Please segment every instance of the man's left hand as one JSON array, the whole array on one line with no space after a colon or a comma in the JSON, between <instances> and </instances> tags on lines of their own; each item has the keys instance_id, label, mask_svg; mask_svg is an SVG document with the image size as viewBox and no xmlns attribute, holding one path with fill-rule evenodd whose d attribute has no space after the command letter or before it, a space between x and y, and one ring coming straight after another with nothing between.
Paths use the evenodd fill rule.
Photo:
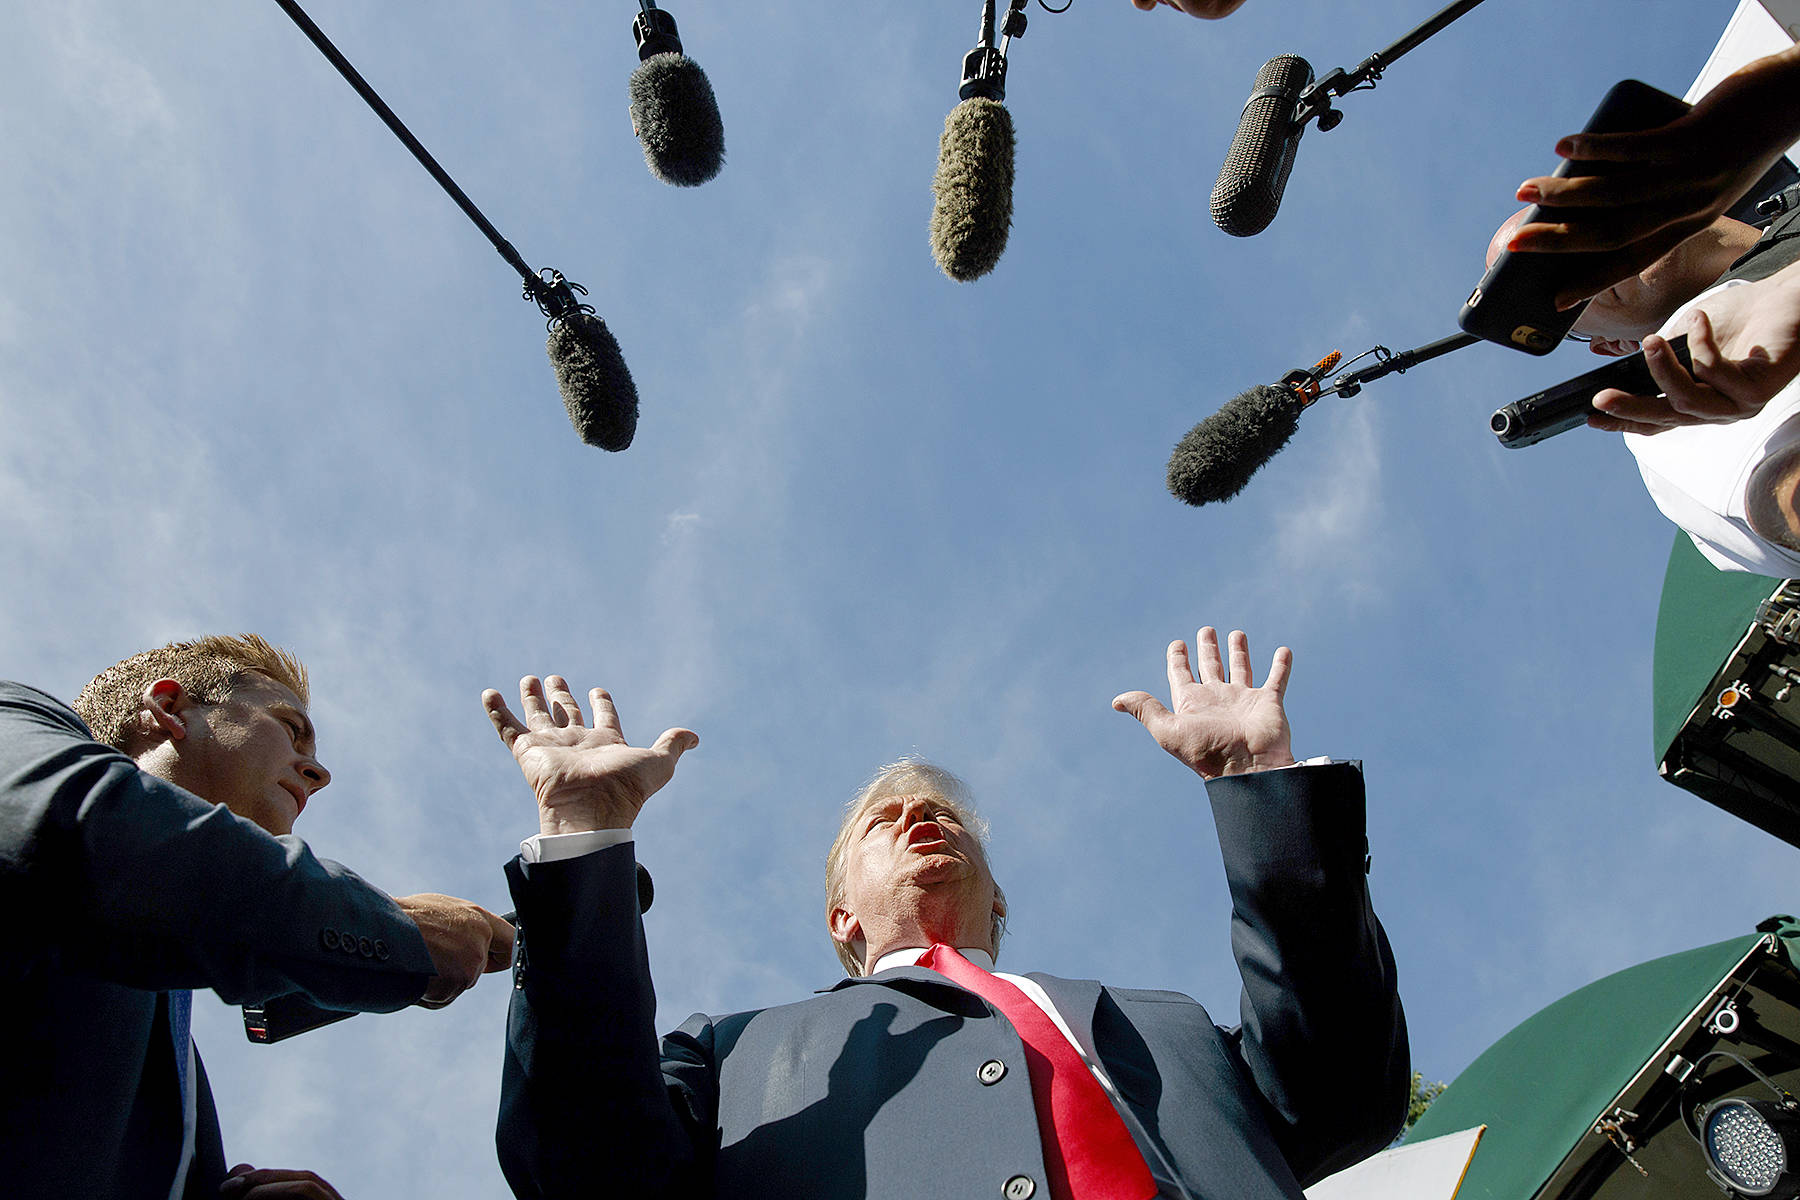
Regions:
<instances>
[{"instance_id":1,"label":"man's left hand","mask_svg":"<svg viewBox=\"0 0 1800 1200\"><path fill-rule=\"evenodd\" d=\"M1112 708L1136 717L1163 748L1207 779L1292 765L1291 732L1282 702L1292 663L1292 652L1285 646L1276 649L1265 684L1254 687L1246 634L1236 630L1229 635L1229 678L1222 663L1215 629L1204 626L1197 635L1198 672L1191 666L1187 644L1177 639L1166 652L1172 703L1167 707L1145 691L1128 692L1113 699Z\"/></svg>"},{"instance_id":2,"label":"man's left hand","mask_svg":"<svg viewBox=\"0 0 1800 1200\"><path fill-rule=\"evenodd\" d=\"M248 1164L240 1164L233 1168L219 1190L220 1196L226 1200L337 1200L342 1200L340 1194L327 1182L312 1172L299 1170L257 1169Z\"/></svg>"}]
</instances>

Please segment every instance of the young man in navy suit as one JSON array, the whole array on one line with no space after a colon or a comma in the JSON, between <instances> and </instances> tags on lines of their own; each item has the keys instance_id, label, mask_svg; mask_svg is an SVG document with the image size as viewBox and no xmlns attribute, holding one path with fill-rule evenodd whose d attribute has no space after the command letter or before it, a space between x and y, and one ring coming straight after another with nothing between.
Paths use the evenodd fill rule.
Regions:
<instances>
[{"instance_id":1,"label":"young man in navy suit","mask_svg":"<svg viewBox=\"0 0 1800 1200\"><path fill-rule=\"evenodd\" d=\"M0 1178L9 1197L89 1196L154 1200L334 1198L337 1192L309 1171L226 1169L218 1121L202 1065L187 1032L192 989L211 988L229 1003L250 1003L297 992L330 1009L388 1012L416 1002L439 1007L511 958L511 927L475 904L438 894L391 899L290 836L295 819L331 777L317 757L302 664L254 635L173 644L126 659L91 681L72 709L37 689L0 681L0 906L23 917L0 975L0 1027L8 1031L6 1087L0 1090Z\"/></svg>"}]
</instances>

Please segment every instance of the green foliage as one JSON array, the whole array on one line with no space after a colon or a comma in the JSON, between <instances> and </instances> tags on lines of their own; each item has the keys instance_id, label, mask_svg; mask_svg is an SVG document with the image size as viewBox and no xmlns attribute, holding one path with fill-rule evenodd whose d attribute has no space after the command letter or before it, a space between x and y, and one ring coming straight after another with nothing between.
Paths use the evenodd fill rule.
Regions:
<instances>
[{"instance_id":1,"label":"green foliage","mask_svg":"<svg viewBox=\"0 0 1800 1200\"><path fill-rule=\"evenodd\" d=\"M1396 1143L1403 1141L1417 1120L1425 1113L1427 1109L1446 1089L1447 1085L1441 1082L1426 1082L1421 1072L1415 1070L1412 1074L1407 1113L1405 1123Z\"/></svg>"}]
</instances>

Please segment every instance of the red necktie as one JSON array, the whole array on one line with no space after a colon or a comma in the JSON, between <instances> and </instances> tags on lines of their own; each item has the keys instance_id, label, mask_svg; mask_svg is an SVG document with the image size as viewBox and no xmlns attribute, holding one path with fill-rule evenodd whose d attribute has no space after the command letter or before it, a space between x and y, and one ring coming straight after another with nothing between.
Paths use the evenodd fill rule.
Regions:
<instances>
[{"instance_id":1,"label":"red necktie","mask_svg":"<svg viewBox=\"0 0 1800 1200\"><path fill-rule=\"evenodd\" d=\"M1137 1147L1113 1105L1081 1056L1044 1010L1011 983L971 963L953 948L937 943L918 962L995 1006L1015 1028L1024 1044L1050 1190L1054 1200L1148 1200L1158 1189Z\"/></svg>"}]
</instances>

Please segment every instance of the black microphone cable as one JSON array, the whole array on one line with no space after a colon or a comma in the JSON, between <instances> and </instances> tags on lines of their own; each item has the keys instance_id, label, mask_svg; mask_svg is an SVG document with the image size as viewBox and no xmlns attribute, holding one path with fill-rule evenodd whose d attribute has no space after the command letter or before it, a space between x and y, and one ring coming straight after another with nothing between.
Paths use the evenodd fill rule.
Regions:
<instances>
[{"instance_id":1,"label":"black microphone cable","mask_svg":"<svg viewBox=\"0 0 1800 1200\"><path fill-rule=\"evenodd\" d=\"M1310 62L1297 55L1280 55L1266 62L1259 72L1211 196L1210 206L1215 225L1232 236L1249 237L1262 231L1274 219L1286 187L1300 140L1308 122L1316 119L1322 132L1339 125L1343 115L1331 102L1351 91L1372 89L1390 64L1478 5L1483 0L1457 0L1394 43L1369 56L1352 71L1336 68L1315 80Z\"/></svg>"},{"instance_id":2,"label":"black microphone cable","mask_svg":"<svg viewBox=\"0 0 1800 1200\"><path fill-rule=\"evenodd\" d=\"M494 246L504 260L522 277L524 298L535 302L546 317L549 336L547 347L572 424L584 442L609 451L625 450L633 441L638 414L638 394L618 344L592 306L578 298L587 291L550 267L534 272L295 0L274 0L280 6Z\"/></svg>"}]
</instances>

